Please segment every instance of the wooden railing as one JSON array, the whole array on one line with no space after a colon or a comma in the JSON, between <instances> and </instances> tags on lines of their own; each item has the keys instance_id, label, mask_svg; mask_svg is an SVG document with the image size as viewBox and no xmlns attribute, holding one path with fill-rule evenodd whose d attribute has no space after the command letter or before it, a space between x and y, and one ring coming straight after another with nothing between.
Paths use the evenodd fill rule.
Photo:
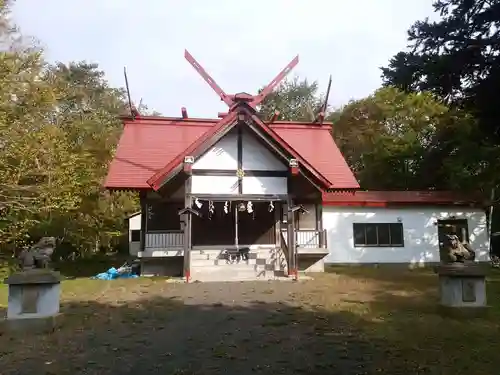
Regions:
<instances>
[{"instance_id":1,"label":"wooden railing","mask_svg":"<svg viewBox=\"0 0 500 375\"><path fill-rule=\"evenodd\" d=\"M288 242L287 235L286 231L281 231L280 236L282 237L280 238L281 248L282 250L286 259L288 265L290 257L289 250L287 243Z\"/></svg>"},{"instance_id":2,"label":"wooden railing","mask_svg":"<svg viewBox=\"0 0 500 375\"><path fill-rule=\"evenodd\" d=\"M304 248L327 248L327 239L326 230L319 231L317 230L295 230L295 242L297 247ZM283 230L283 236L286 242L288 239L286 235L287 231Z\"/></svg>"},{"instance_id":3,"label":"wooden railing","mask_svg":"<svg viewBox=\"0 0 500 375\"><path fill-rule=\"evenodd\" d=\"M162 231L146 232L146 238L145 249L168 249L183 248L184 244L184 232L181 230L173 230L169 231Z\"/></svg>"}]
</instances>

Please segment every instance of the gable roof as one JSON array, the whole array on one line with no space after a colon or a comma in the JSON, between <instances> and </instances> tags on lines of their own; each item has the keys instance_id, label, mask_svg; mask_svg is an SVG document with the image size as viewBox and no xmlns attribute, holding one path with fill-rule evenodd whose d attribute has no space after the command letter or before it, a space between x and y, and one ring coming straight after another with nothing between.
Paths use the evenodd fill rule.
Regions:
<instances>
[{"instance_id":1,"label":"gable roof","mask_svg":"<svg viewBox=\"0 0 500 375\"><path fill-rule=\"evenodd\" d=\"M147 189L180 166L186 155L217 141L221 133L225 134L230 124L234 123L235 117L230 114L221 120L211 119L190 119L140 116L134 120L128 118L124 120L124 129L117 148L115 156L110 165L104 187L111 189ZM360 187L330 134L330 126L295 122L276 121L272 124L265 124L257 118L253 120L261 131L266 133L286 151L298 159L300 163L314 175L324 182L324 189L355 189Z\"/></svg>"}]
</instances>

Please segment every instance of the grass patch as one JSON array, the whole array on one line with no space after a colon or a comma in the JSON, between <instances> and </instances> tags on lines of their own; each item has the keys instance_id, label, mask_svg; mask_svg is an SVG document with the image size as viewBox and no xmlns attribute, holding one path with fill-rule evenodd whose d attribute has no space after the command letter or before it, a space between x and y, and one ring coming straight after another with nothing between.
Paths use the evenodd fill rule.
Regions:
<instances>
[{"instance_id":1,"label":"grass patch","mask_svg":"<svg viewBox=\"0 0 500 375\"><path fill-rule=\"evenodd\" d=\"M341 279L351 287L351 296L364 289L369 289L370 296L363 298L365 302L350 310L361 318L358 322L367 336L384 347L384 355L379 367L385 369L384 373L399 373L400 368L414 373L449 374L465 374L471 371L478 374L493 374L498 372L500 344L497 338L500 327L498 316L500 312L500 272L491 268L487 280L488 302L490 306L488 317L467 320L443 317L438 311L438 278L431 269L406 270L402 269L359 267L330 268L331 275L338 278L334 283L338 285ZM335 305L331 305L327 310L331 312L344 311L349 298L347 297Z\"/></svg>"}]
</instances>

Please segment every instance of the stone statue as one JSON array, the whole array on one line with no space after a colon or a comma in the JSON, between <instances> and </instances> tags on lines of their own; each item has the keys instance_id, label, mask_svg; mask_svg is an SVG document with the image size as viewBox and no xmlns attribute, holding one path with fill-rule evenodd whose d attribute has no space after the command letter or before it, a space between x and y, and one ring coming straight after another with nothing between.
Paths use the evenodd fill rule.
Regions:
<instances>
[{"instance_id":1,"label":"stone statue","mask_svg":"<svg viewBox=\"0 0 500 375\"><path fill-rule=\"evenodd\" d=\"M472 248L468 243L462 243L459 238L455 233L450 234L446 234L445 236L444 257L443 262L448 263L463 263L466 261L475 261L475 252Z\"/></svg>"},{"instance_id":2,"label":"stone statue","mask_svg":"<svg viewBox=\"0 0 500 375\"><path fill-rule=\"evenodd\" d=\"M32 269L43 269L48 268L52 255L56 247L56 241L55 237L42 237L38 243L37 243L29 249L23 249L18 256L19 265L22 270L25 271Z\"/></svg>"}]
</instances>

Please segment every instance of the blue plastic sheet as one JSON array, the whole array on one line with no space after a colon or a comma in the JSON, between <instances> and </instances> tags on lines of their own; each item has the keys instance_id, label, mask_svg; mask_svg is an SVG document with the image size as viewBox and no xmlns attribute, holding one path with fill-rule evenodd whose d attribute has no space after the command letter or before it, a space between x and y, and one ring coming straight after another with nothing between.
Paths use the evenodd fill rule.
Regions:
<instances>
[{"instance_id":1,"label":"blue plastic sheet","mask_svg":"<svg viewBox=\"0 0 500 375\"><path fill-rule=\"evenodd\" d=\"M112 280L120 278L136 278L139 276L131 273L133 272L126 270L128 271L124 271L121 269L119 270L113 267L112 267L105 272L97 274L97 275L92 277L92 279L107 280Z\"/></svg>"}]
</instances>

